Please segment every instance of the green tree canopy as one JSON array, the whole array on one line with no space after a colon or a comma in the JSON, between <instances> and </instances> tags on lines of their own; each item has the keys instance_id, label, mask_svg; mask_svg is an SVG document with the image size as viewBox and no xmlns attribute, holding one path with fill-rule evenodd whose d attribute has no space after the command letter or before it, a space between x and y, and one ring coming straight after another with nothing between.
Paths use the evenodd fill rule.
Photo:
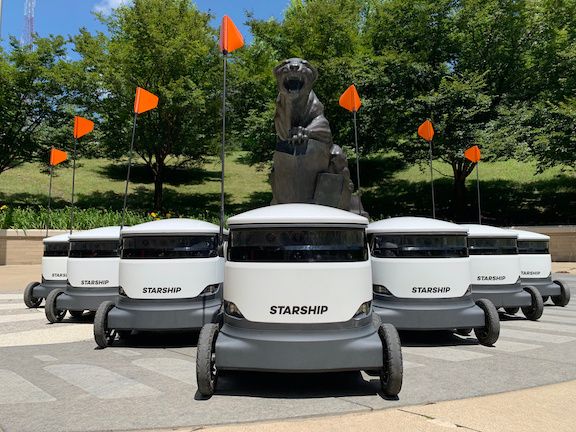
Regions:
<instances>
[{"instance_id":1,"label":"green tree canopy","mask_svg":"<svg viewBox=\"0 0 576 432\"><path fill-rule=\"evenodd\" d=\"M59 36L47 38L35 38L33 45L22 45L12 38L9 52L0 51L0 173L35 159L48 160L48 150L51 145L60 146L65 142L63 126L72 124L72 118L69 99L66 92L67 78L69 74L69 66L66 59L65 40ZM71 126L67 131L71 134Z\"/></svg>"},{"instance_id":2,"label":"green tree canopy","mask_svg":"<svg viewBox=\"0 0 576 432\"><path fill-rule=\"evenodd\" d=\"M101 33L93 35L84 30L74 39L76 51L81 55L82 79L85 83L82 89L86 105L98 120L101 131L101 141L109 155L116 157L127 153L129 140L135 89L139 85L160 97L159 108L143 115L137 130L135 150L149 168L154 178L154 208L162 209L163 189L168 165L182 166L201 161L206 156L214 153L217 147L220 101L218 97L219 89L220 65L214 30L209 25L210 15L199 11L189 0L135 0L133 5L117 8L109 18L99 17L108 27L108 36Z\"/></svg>"}]
</instances>

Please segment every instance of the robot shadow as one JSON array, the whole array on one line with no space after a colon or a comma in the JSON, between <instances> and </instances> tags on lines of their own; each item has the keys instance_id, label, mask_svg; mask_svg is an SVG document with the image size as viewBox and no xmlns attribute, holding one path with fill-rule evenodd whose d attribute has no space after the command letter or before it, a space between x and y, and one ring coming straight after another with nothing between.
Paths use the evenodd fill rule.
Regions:
<instances>
[{"instance_id":1,"label":"robot shadow","mask_svg":"<svg viewBox=\"0 0 576 432\"><path fill-rule=\"evenodd\" d=\"M124 338L116 339L111 347L116 348L138 348L142 349L171 348L193 348L197 346L199 331L168 331L164 332L140 331L133 331L131 335Z\"/></svg>"},{"instance_id":2,"label":"robot shadow","mask_svg":"<svg viewBox=\"0 0 576 432\"><path fill-rule=\"evenodd\" d=\"M450 331L438 330L434 331L399 331L402 347L435 347L442 346L446 347L455 346L473 346L480 345L473 332L468 336L462 336Z\"/></svg>"},{"instance_id":3,"label":"robot shadow","mask_svg":"<svg viewBox=\"0 0 576 432\"><path fill-rule=\"evenodd\" d=\"M280 373L233 371L220 372L216 396L236 396L262 398L287 399L311 399L360 396L371 396L378 395L388 400L380 391L380 385L378 377L368 377L359 371L320 373ZM202 396L197 393L194 399L203 400Z\"/></svg>"}]
</instances>

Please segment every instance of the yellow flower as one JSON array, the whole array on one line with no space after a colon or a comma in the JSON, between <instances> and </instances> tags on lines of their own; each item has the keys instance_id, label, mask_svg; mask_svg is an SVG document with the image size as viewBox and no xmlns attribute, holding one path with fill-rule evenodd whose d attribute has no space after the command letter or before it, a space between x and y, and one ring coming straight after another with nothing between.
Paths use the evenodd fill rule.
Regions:
<instances>
[{"instance_id":1,"label":"yellow flower","mask_svg":"<svg viewBox=\"0 0 576 432\"><path fill-rule=\"evenodd\" d=\"M1 206L0 207L0 211L3 210L4 210L9 207L7 205L3 205Z\"/></svg>"},{"instance_id":2,"label":"yellow flower","mask_svg":"<svg viewBox=\"0 0 576 432\"><path fill-rule=\"evenodd\" d=\"M151 212L150 215L151 217L156 218L158 216L157 213L153 212Z\"/></svg>"}]
</instances>

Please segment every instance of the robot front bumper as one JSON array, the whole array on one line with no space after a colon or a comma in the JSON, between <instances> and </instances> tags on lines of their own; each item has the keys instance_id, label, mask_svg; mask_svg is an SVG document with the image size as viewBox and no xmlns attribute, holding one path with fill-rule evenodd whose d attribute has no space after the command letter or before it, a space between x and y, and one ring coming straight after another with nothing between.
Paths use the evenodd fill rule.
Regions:
<instances>
[{"instance_id":1,"label":"robot front bumper","mask_svg":"<svg viewBox=\"0 0 576 432\"><path fill-rule=\"evenodd\" d=\"M312 325L300 324L267 324L238 320L225 316L225 322L216 340L216 367L222 370L239 370L281 372L324 372L358 370L375 370L383 368L383 350L381 341L371 316L363 319L361 323L353 327L344 323L336 323Z\"/></svg>"},{"instance_id":2,"label":"robot front bumper","mask_svg":"<svg viewBox=\"0 0 576 432\"><path fill-rule=\"evenodd\" d=\"M383 323L391 323L399 330L452 330L462 328L477 328L485 326L485 313L475 302L471 295L455 298L423 299L401 298L379 294L375 294L373 304L374 311L381 319Z\"/></svg>"},{"instance_id":3,"label":"robot front bumper","mask_svg":"<svg viewBox=\"0 0 576 432\"><path fill-rule=\"evenodd\" d=\"M474 299L482 299L482 298L490 300L496 308L503 307L522 307L531 306L532 302L531 295L525 291L522 285L519 281L513 284L499 285L477 285L473 284L471 285L472 295Z\"/></svg>"},{"instance_id":4,"label":"robot front bumper","mask_svg":"<svg viewBox=\"0 0 576 432\"><path fill-rule=\"evenodd\" d=\"M550 276L546 278L522 278L521 283L523 287L532 286L536 288L542 296L561 296L561 287L556 283L552 281L552 277Z\"/></svg>"},{"instance_id":5,"label":"robot front bumper","mask_svg":"<svg viewBox=\"0 0 576 432\"><path fill-rule=\"evenodd\" d=\"M75 311L89 310L90 311L96 311L100 305L102 303L106 301L114 301L118 295L118 287L101 287L95 288L73 287L68 284L64 292L56 298L56 307L59 309L65 309Z\"/></svg>"},{"instance_id":6,"label":"robot front bumper","mask_svg":"<svg viewBox=\"0 0 576 432\"><path fill-rule=\"evenodd\" d=\"M221 298L215 294L208 296L201 296L190 299L135 299L125 296L117 296L115 307L108 312L107 324L110 329L143 330L199 330L204 324L217 322L221 315Z\"/></svg>"},{"instance_id":7,"label":"robot front bumper","mask_svg":"<svg viewBox=\"0 0 576 432\"><path fill-rule=\"evenodd\" d=\"M32 290L32 296L35 298L47 298L51 291L57 289L61 289L65 290L67 287L67 280L48 280L43 278L42 276L42 280L40 284L35 286Z\"/></svg>"}]
</instances>

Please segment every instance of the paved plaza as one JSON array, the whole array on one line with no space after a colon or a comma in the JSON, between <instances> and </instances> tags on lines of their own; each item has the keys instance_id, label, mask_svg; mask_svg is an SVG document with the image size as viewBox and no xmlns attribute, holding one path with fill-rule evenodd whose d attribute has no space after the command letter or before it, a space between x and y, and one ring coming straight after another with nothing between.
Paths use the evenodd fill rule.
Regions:
<instances>
[{"instance_id":1,"label":"paved plaza","mask_svg":"<svg viewBox=\"0 0 576 432\"><path fill-rule=\"evenodd\" d=\"M503 318L501 336L495 347L483 347L472 337L462 337L443 332L425 333L402 333L405 379L399 400L386 400L378 394L378 380L359 373L297 375L229 373L221 377L216 395L207 401L197 400L195 376L196 334L134 334L127 342L99 351L93 341L91 317L76 322L70 318L59 324L47 324L43 309L29 310L24 307L20 293L22 286L7 287L4 280L0 298L0 428L5 431L46 431L121 430L184 427L366 412L491 394L576 380L576 301L561 309L548 302L540 322L529 322L521 316ZM561 274L556 276L567 282L575 293L576 276ZM8 280L15 284L20 276Z\"/></svg>"}]
</instances>

